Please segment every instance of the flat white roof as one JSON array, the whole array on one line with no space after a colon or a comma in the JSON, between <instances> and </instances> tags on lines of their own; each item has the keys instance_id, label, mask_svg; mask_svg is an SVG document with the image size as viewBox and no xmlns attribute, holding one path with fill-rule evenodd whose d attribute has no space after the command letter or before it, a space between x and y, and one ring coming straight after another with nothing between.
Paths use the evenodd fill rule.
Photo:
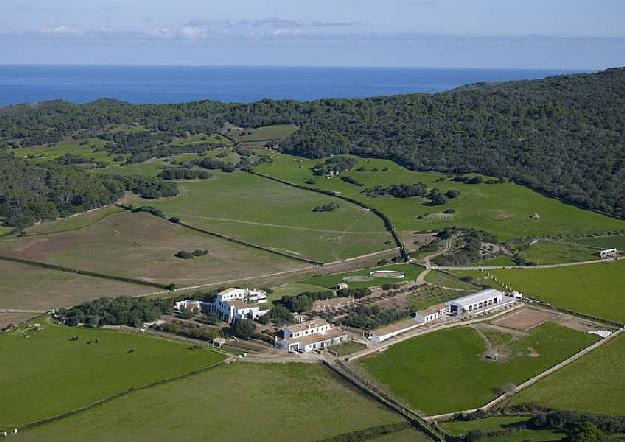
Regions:
<instances>
[{"instance_id":1,"label":"flat white roof","mask_svg":"<svg viewBox=\"0 0 625 442\"><path fill-rule=\"evenodd\" d=\"M503 296L503 292L495 289L487 289L450 301L449 300L449 304L467 305L481 302L485 300L493 298L499 296Z\"/></svg>"}]
</instances>

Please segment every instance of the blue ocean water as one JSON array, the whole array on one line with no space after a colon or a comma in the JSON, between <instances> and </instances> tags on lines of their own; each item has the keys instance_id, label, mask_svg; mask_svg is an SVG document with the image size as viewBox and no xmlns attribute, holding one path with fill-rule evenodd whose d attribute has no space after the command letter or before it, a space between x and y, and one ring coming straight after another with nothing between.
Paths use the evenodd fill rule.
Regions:
<instances>
[{"instance_id":1,"label":"blue ocean water","mask_svg":"<svg viewBox=\"0 0 625 442\"><path fill-rule=\"evenodd\" d=\"M135 103L173 103L208 99L229 102L250 102L264 98L309 100L332 97L348 98L411 93L415 92L428 93L440 92L471 83L541 78L572 72L561 70L504 69L384 68L314 67L154 66L19 66L0 65L0 105L62 99L77 103L89 102L104 97L125 100Z\"/></svg>"}]
</instances>

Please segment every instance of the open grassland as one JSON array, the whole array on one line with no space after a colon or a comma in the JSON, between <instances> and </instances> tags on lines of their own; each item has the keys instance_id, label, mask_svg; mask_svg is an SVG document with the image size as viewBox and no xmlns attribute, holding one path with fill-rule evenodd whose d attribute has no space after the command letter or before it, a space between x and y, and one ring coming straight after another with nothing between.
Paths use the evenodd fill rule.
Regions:
<instances>
[{"instance_id":1,"label":"open grassland","mask_svg":"<svg viewBox=\"0 0 625 442\"><path fill-rule=\"evenodd\" d=\"M61 233L0 240L0 254L25 259L110 275L130 277L152 282L168 283L173 282L180 286L223 281L294 268L303 264L267 252L239 245L188 229L144 213L121 212L114 214L84 228ZM180 250L192 251L197 249L208 250L208 255L187 259L176 258L175 254Z\"/></svg>"},{"instance_id":2,"label":"open grassland","mask_svg":"<svg viewBox=\"0 0 625 442\"><path fill-rule=\"evenodd\" d=\"M528 335L521 336L492 331L485 333L472 328L460 327L438 331L410 339L394 345L383 352L358 361L359 366L377 381L385 386L395 395L413 408L431 415L479 407L495 397L501 388L508 384L519 384L561 361L595 341L595 337L553 324L548 323L531 330ZM483 358L494 340L501 357L495 361Z\"/></svg>"},{"instance_id":3,"label":"open grassland","mask_svg":"<svg viewBox=\"0 0 625 442\"><path fill-rule=\"evenodd\" d=\"M154 177L158 175L169 163L162 159L152 159L142 163L120 164L116 164L100 169L91 169L90 172L100 174L127 176L132 176L134 175L139 176Z\"/></svg>"},{"instance_id":4,"label":"open grassland","mask_svg":"<svg viewBox=\"0 0 625 442\"><path fill-rule=\"evenodd\" d=\"M515 416L513 417L505 416L499 417L490 417L482 419L463 421L462 420L442 422L438 424L449 433L456 436L461 436L473 430L496 431L500 431L505 430L506 425L525 421L529 418L526 416ZM561 441L565 436L564 434L549 430L534 430L524 429L522 430L514 431L504 436L500 436L495 439L480 439L487 442L493 440L510 442L541 441Z\"/></svg>"},{"instance_id":5,"label":"open grassland","mask_svg":"<svg viewBox=\"0 0 625 442\"><path fill-rule=\"evenodd\" d=\"M226 146L232 146L231 140L224 136L220 134L216 133L210 134L197 134L186 137L177 138L173 140L172 144L177 145L202 145L209 144L213 145L218 144L222 144Z\"/></svg>"},{"instance_id":6,"label":"open grassland","mask_svg":"<svg viewBox=\"0 0 625 442\"><path fill-rule=\"evenodd\" d=\"M337 378L322 365L312 364L261 364L236 363L228 366L221 366L202 374L137 392L74 416L24 432L21 438L26 441L142 441L165 440L192 441L198 440L235 441L265 440L278 441L315 441L376 426L401 422L401 418L364 396Z\"/></svg>"},{"instance_id":7,"label":"open grassland","mask_svg":"<svg viewBox=\"0 0 625 442\"><path fill-rule=\"evenodd\" d=\"M276 154L272 164L261 164L256 168L260 172L301 185L306 185L339 192L377 208L386 214L400 231L439 229L446 226L458 226L479 228L497 235L500 240L521 237L612 231L625 228L625 221L614 219L592 212L582 210L543 196L524 187L511 183L489 184L466 184L449 180L448 176L438 173L412 172L388 160L357 158L359 162L351 171L343 174L354 178L368 187L379 185L424 183L429 188L437 188L444 192L451 189L459 190L460 194L458 198L448 201L444 206L427 206L425 200L417 198L368 197L360 193L364 188L341 181L339 177L329 179L313 176L311 170L318 160L308 160L286 155ZM443 214L445 209L455 209L454 214ZM539 219L530 218L538 213ZM305 182L312 179L313 185Z\"/></svg>"},{"instance_id":8,"label":"open grassland","mask_svg":"<svg viewBox=\"0 0 625 442\"><path fill-rule=\"evenodd\" d=\"M3 381L0 391L0 401L3 405L0 415L0 428L8 429L34 421L55 416L86 405L120 392L208 366L223 359L223 355L204 349L192 349L186 344L159 339L138 334L98 329L72 328L54 324L48 318L39 318L0 335L0 352L3 356L0 366L0 377ZM40 329L34 329L34 323L42 324ZM72 340L72 336L79 336L78 340Z\"/></svg>"},{"instance_id":9,"label":"open grassland","mask_svg":"<svg viewBox=\"0 0 625 442\"><path fill-rule=\"evenodd\" d=\"M115 162L110 155L104 148L106 141L98 138L88 138L79 140L63 141L50 145L17 148L9 150L17 157L32 159L36 161L45 162L53 161L64 155L69 154L89 159L93 158L94 161L111 164Z\"/></svg>"},{"instance_id":10,"label":"open grassland","mask_svg":"<svg viewBox=\"0 0 625 442\"><path fill-rule=\"evenodd\" d=\"M366 348L366 345L359 342L354 341L350 341L332 347L330 350L331 353L339 357L346 356L364 349Z\"/></svg>"},{"instance_id":11,"label":"open grassland","mask_svg":"<svg viewBox=\"0 0 625 442\"><path fill-rule=\"evenodd\" d=\"M335 288L338 283L343 282L347 283L350 288L356 288L377 286L381 286L385 284L398 284L406 282L414 282L418 276L424 269L422 267L412 264L394 264L380 267L374 267L363 270L351 272L326 275L313 276L299 281L298 283L331 289ZM404 273L405 277L401 278L370 276L370 273L378 270L394 271Z\"/></svg>"},{"instance_id":12,"label":"open grassland","mask_svg":"<svg viewBox=\"0 0 625 442\"><path fill-rule=\"evenodd\" d=\"M25 230L26 235L37 235L70 231L82 228L98 222L111 215L122 211L124 209L114 206L110 206L103 208L94 210L88 213L81 213L65 218L53 221L48 221L37 224L30 227Z\"/></svg>"},{"instance_id":13,"label":"open grassland","mask_svg":"<svg viewBox=\"0 0 625 442\"><path fill-rule=\"evenodd\" d=\"M625 261L619 261L558 268L540 269L514 269L489 271L502 282L528 296L536 298L560 307L614 321L625 323L625 298L624 294L625 280Z\"/></svg>"},{"instance_id":14,"label":"open grassland","mask_svg":"<svg viewBox=\"0 0 625 442\"><path fill-rule=\"evenodd\" d=\"M571 242L565 241L550 241L546 242L539 242L532 245L522 253L527 262L528 261L539 265L586 261L594 260L598 260L597 249L592 247Z\"/></svg>"},{"instance_id":15,"label":"open grassland","mask_svg":"<svg viewBox=\"0 0 625 442\"><path fill-rule=\"evenodd\" d=\"M312 192L301 190L267 179L241 172L227 173L217 173L209 180L178 183L182 193L176 197L153 201L143 201L142 203L157 207L170 216L174 215L190 225L303 257L327 262L370 253L392 247L391 239L379 218L355 205ZM340 207L332 212L312 212L313 208L333 202L338 203Z\"/></svg>"},{"instance_id":16,"label":"open grassland","mask_svg":"<svg viewBox=\"0 0 625 442\"><path fill-rule=\"evenodd\" d=\"M499 255L499 256L478 261L471 263L467 263L466 266L511 266L516 265L510 256L504 255Z\"/></svg>"},{"instance_id":17,"label":"open grassland","mask_svg":"<svg viewBox=\"0 0 625 442\"><path fill-rule=\"evenodd\" d=\"M242 147L253 149L260 149L264 147L267 142L278 141L286 138L298 129L297 125L289 124L279 124L267 126L263 126L256 128L243 128L228 124L223 128L226 135L239 143Z\"/></svg>"},{"instance_id":18,"label":"open grassland","mask_svg":"<svg viewBox=\"0 0 625 442\"><path fill-rule=\"evenodd\" d=\"M0 309L46 310L57 307L69 307L84 301L102 297L143 295L157 291L157 288L86 276L45 269L12 262L0 261Z\"/></svg>"},{"instance_id":19,"label":"open grassland","mask_svg":"<svg viewBox=\"0 0 625 442\"><path fill-rule=\"evenodd\" d=\"M444 288L467 291L478 290L479 287L474 285L469 282L465 282L454 276L450 274L439 271L433 271L429 272L426 276L425 281L433 285Z\"/></svg>"},{"instance_id":20,"label":"open grassland","mask_svg":"<svg viewBox=\"0 0 625 442\"><path fill-rule=\"evenodd\" d=\"M367 439L376 442L424 442L433 440L424 434L413 428L409 428L404 430L388 434L371 439Z\"/></svg>"},{"instance_id":21,"label":"open grassland","mask_svg":"<svg viewBox=\"0 0 625 442\"><path fill-rule=\"evenodd\" d=\"M624 398L625 386L625 336L621 335L609 342L555 373L518 394L511 399L511 404L534 403L550 408L572 410L599 414L625 416L625 402Z\"/></svg>"},{"instance_id":22,"label":"open grassland","mask_svg":"<svg viewBox=\"0 0 625 442\"><path fill-rule=\"evenodd\" d=\"M408 294L406 298L406 306L415 311L423 310L431 306L453 300L468 293L465 291L452 290L444 288L427 286L421 288Z\"/></svg>"},{"instance_id":23,"label":"open grassland","mask_svg":"<svg viewBox=\"0 0 625 442\"><path fill-rule=\"evenodd\" d=\"M578 238L572 239L576 244L585 245L598 249L617 248L621 253L625 253L625 233L620 235L607 235L602 237L586 238Z\"/></svg>"}]
</instances>

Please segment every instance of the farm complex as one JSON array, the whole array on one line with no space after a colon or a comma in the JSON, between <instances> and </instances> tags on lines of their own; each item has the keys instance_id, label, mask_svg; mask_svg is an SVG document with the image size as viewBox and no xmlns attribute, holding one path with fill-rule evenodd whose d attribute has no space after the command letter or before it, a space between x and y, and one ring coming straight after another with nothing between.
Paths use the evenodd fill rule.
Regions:
<instances>
[{"instance_id":1,"label":"farm complex","mask_svg":"<svg viewBox=\"0 0 625 442\"><path fill-rule=\"evenodd\" d=\"M212 132L176 135L145 161L125 153L107 154L118 134L108 144L98 137L13 150L17 159L29 154L42 166L60 160L97 161L97 167L82 166L90 177L121 176L130 183L119 199L104 207L0 232L0 376L4 381L1 391L0 436L20 440L276 440L329 441L560 440L581 420L625 434L623 387L624 274L625 221L563 203L506 179L482 175L409 170L390 160L339 154L312 159L281 153L279 144L300 130L294 123L245 128L229 123ZM164 183L176 185L170 195Z\"/></svg>"}]
</instances>

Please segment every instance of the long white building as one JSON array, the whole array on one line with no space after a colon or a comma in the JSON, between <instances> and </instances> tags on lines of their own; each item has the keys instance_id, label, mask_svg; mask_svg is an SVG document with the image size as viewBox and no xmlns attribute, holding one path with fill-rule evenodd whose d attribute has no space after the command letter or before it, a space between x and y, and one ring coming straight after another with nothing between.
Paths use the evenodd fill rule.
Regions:
<instances>
[{"instance_id":1,"label":"long white building","mask_svg":"<svg viewBox=\"0 0 625 442\"><path fill-rule=\"evenodd\" d=\"M473 314L480 313L501 307L504 302L504 293L495 289L487 289L448 302L449 313L452 315Z\"/></svg>"},{"instance_id":2,"label":"long white building","mask_svg":"<svg viewBox=\"0 0 625 442\"><path fill-rule=\"evenodd\" d=\"M230 323L240 319L257 319L265 314L269 311L270 307L267 301L267 297L266 292L257 289L237 288L229 288L217 294L214 302L205 304L208 311L217 313L222 320Z\"/></svg>"},{"instance_id":3,"label":"long white building","mask_svg":"<svg viewBox=\"0 0 625 442\"><path fill-rule=\"evenodd\" d=\"M284 327L275 338L275 346L283 350L291 352L295 351L300 352L308 352L314 350L324 349L348 340L347 334L341 330L334 328L326 321L322 319L315 319L297 324Z\"/></svg>"}]
</instances>

